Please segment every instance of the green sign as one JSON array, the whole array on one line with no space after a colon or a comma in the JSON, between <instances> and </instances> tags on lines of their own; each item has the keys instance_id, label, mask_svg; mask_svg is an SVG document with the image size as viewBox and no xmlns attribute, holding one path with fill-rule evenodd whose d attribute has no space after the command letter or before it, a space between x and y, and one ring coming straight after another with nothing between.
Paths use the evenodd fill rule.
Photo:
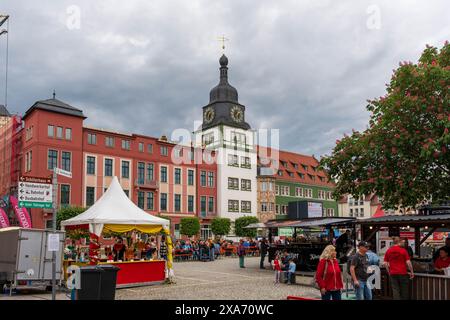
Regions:
<instances>
[{"instance_id":1,"label":"green sign","mask_svg":"<svg viewBox=\"0 0 450 320\"><path fill-rule=\"evenodd\" d=\"M293 228L289 227L285 227L287 228L279 228L278 231L278 235L280 236L291 237L293 234Z\"/></svg>"},{"instance_id":2,"label":"green sign","mask_svg":"<svg viewBox=\"0 0 450 320\"><path fill-rule=\"evenodd\" d=\"M52 207L52 203L44 202L23 201L19 201L19 207L32 208L51 209Z\"/></svg>"}]
</instances>

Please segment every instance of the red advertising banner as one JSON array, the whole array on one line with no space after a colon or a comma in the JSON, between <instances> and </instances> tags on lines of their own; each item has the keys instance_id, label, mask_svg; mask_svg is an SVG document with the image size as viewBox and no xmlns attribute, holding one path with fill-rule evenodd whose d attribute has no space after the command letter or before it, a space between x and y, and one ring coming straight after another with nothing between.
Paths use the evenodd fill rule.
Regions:
<instances>
[{"instance_id":1,"label":"red advertising banner","mask_svg":"<svg viewBox=\"0 0 450 320\"><path fill-rule=\"evenodd\" d=\"M400 232L400 237L403 237L401 238L405 237L412 240L415 239L415 233L413 232L405 231L401 232L403 231Z\"/></svg>"},{"instance_id":2,"label":"red advertising banner","mask_svg":"<svg viewBox=\"0 0 450 320\"><path fill-rule=\"evenodd\" d=\"M14 211L21 227L26 228L32 228L31 219L26 209L27 208L22 208L18 206L18 200L14 196L10 196L10 202L12 205L14 209Z\"/></svg>"},{"instance_id":3,"label":"red advertising banner","mask_svg":"<svg viewBox=\"0 0 450 320\"><path fill-rule=\"evenodd\" d=\"M10 226L10 225L8 217L3 209L0 208L0 228L5 228Z\"/></svg>"}]
</instances>

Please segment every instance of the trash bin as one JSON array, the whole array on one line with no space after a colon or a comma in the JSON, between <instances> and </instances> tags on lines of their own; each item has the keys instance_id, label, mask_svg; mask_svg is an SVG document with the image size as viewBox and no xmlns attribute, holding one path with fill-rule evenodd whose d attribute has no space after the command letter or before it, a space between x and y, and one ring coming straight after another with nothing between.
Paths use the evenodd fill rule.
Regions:
<instances>
[{"instance_id":1,"label":"trash bin","mask_svg":"<svg viewBox=\"0 0 450 320\"><path fill-rule=\"evenodd\" d=\"M76 300L100 300L101 284L101 278L104 271L96 266L85 266L80 268L80 287L82 288L76 290Z\"/></svg>"},{"instance_id":2,"label":"trash bin","mask_svg":"<svg viewBox=\"0 0 450 320\"><path fill-rule=\"evenodd\" d=\"M115 299L117 272L121 269L117 267L112 265L98 265L97 267L104 271L101 274L100 300L113 300Z\"/></svg>"}]
</instances>

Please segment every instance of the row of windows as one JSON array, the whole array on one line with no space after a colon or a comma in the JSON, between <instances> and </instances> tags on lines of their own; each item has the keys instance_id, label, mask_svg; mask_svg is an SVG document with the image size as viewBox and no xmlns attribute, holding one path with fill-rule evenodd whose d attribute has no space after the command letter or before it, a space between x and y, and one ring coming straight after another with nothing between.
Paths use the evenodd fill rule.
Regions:
<instances>
[{"instance_id":1,"label":"row of windows","mask_svg":"<svg viewBox=\"0 0 450 320\"><path fill-rule=\"evenodd\" d=\"M155 181L154 172L154 164L150 163L138 162L137 167L137 184L143 184L147 181ZM87 174L91 175L95 175L96 170L95 169L96 158L92 156L87 156L87 167L86 165ZM122 178L130 178L130 161L121 161L121 174ZM105 176L113 176L113 159L106 158L104 164L105 162ZM182 168L174 168L174 184L181 184ZM168 180L167 167L161 166L160 178L161 182L166 183ZM188 185L194 185L194 170L188 169L188 177L187 181ZM214 172L208 172L209 176L210 186L214 186Z\"/></svg>"},{"instance_id":2,"label":"row of windows","mask_svg":"<svg viewBox=\"0 0 450 320\"><path fill-rule=\"evenodd\" d=\"M209 187L214 187L214 172L201 171L200 174L200 186L204 187L208 186Z\"/></svg>"},{"instance_id":3,"label":"row of windows","mask_svg":"<svg viewBox=\"0 0 450 320\"><path fill-rule=\"evenodd\" d=\"M138 191L138 201L137 206L144 210L155 210L154 193L152 192L148 192ZM214 197L208 197L208 201L206 196L201 196L201 213L206 215L206 210L207 208L209 213L214 212ZM90 206L94 204L95 200L95 187L86 187L86 206ZM160 211L168 211L168 193L160 193ZM182 203L181 194L174 194L174 212L181 212ZM187 211L191 213L195 211L195 196L191 195L188 195L187 206ZM124 190L128 197L129 195L129 190Z\"/></svg>"},{"instance_id":4,"label":"row of windows","mask_svg":"<svg viewBox=\"0 0 450 320\"><path fill-rule=\"evenodd\" d=\"M228 200L228 211L231 212L239 212L239 200ZM246 213L250 213L251 211L251 201L243 201L242 199L241 204L241 212Z\"/></svg>"},{"instance_id":5,"label":"row of windows","mask_svg":"<svg viewBox=\"0 0 450 320\"><path fill-rule=\"evenodd\" d=\"M235 178L229 177L228 180L228 189L237 190L239 190L239 178ZM251 191L251 180L245 179L241 179L241 190L246 191Z\"/></svg>"},{"instance_id":6,"label":"row of windows","mask_svg":"<svg viewBox=\"0 0 450 320\"><path fill-rule=\"evenodd\" d=\"M362 196L358 199L356 199L351 196L348 197L348 202L349 206L353 206L364 205L364 196Z\"/></svg>"},{"instance_id":7,"label":"row of windows","mask_svg":"<svg viewBox=\"0 0 450 320\"><path fill-rule=\"evenodd\" d=\"M261 202L261 212L266 212L275 210L274 209L274 203L270 202Z\"/></svg>"},{"instance_id":8,"label":"row of windows","mask_svg":"<svg viewBox=\"0 0 450 320\"><path fill-rule=\"evenodd\" d=\"M49 149L48 152L48 158L47 162L48 166L47 165L48 170L53 170L55 167L58 168L58 156L59 152L56 150ZM61 151L61 168L64 170L71 172L71 152L63 151ZM31 171L31 153L30 151L30 153L28 165L26 160L26 169L27 171Z\"/></svg>"},{"instance_id":9,"label":"row of windows","mask_svg":"<svg viewBox=\"0 0 450 320\"><path fill-rule=\"evenodd\" d=\"M231 166L239 167L239 159L238 155L234 155L230 154L228 156L228 165ZM241 156L241 161L240 166L244 168L251 168L251 164L250 157Z\"/></svg>"},{"instance_id":10,"label":"row of windows","mask_svg":"<svg viewBox=\"0 0 450 320\"><path fill-rule=\"evenodd\" d=\"M287 173L289 177L295 178L295 173L288 170L286 170L286 174ZM316 181L316 177L315 175L307 174L309 178L313 181ZM301 173L302 172L297 172L297 174L301 179L305 179L305 174ZM320 176L318 176L318 177L321 182L325 182L326 179L324 177ZM278 170L277 174L279 175L277 176L283 176L283 170Z\"/></svg>"},{"instance_id":11,"label":"row of windows","mask_svg":"<svg viewBox=\"0 0 450 320\"><path fill-rule=\"evenodd\" d=\"M350 217L363 217L364 215L364 208L351 208L350 211Z\"/></svg>"},{"instance_id":12,"label":"row of windows","mask_svg":"<svg viewBox=\"0 0 450 320\"><path fill-rule=\"evenodd\" d=\"M309 198L313 198L313 190L309 188L307 188L295 187L295 195L296 197ZM275 194L278 195L285 196L289 196L291 195L289 186L276 185L275 188ZM318 190L318 199L327 200L332 200L332 192L330 191Z\"/></svg>"},{"instance_id":13,"label":"row of windows","mask_svg":"<svg viewBox=\"0 0 450 320\"><path fill-rule=\"evenodd\" d=\"M280 164L285 168L288 168L288 164L287 161L280 160ZM291 162L291 163L295 170L297 170L299 169L299 165L297 163ZM300 164L303 169L303 170L308 171L309 166L304 164ZM311 166L311 167L315 173L316 172L318 171L318 167L316 166Z\"/></svg>"},{"instance_id":14,"label":"row of windows","mask_svg":"<svg viewBox=\"0 0 450 320\"><path fill-rule=\"evenodd\" d=\"M153 153L153 144L148 143L146 148L144 143L139 141L138 146L138 150L142 153L146 151L151 154ZM97 144L97 135L94 133L88 133L87 136L87 140L88 144L95 145ZM110 136L106 136L108 137L105 137L105 146L110 148L114 148L115 146L115 138ZM122 149L127 150L131 150L131 141L126 139L121 139L121 145ZM163 156L168 156L168 147L166 146L160 146L160 154Z\"/></svg>"},{"instance_id":15,"label":"row of windows","mask_svg":"<svg viewBox=\"0 0 450 320\"><path fill-rule=\"evenodd\" d=\"M72 129L70 128L65 128L65 132L64 129L64 128L60 126L56 126L56 135L55 132L55 126L49 124L48 127L48 137L53 138L61 139L72 140ZM32 130L30 133L32 137Z\"/></svg>"},{"instance_id":16,"label":"row of windows","mask_svg":"<svg viewBox=\"0 0 450 320\"><path fill-rule=\"evenodd\" d=\"M263 182L259 185L261 186L261 191L273 191L274 189L274 183L272 182Z\"/></svg>"},{"instance_id":17,"label":"row of windows","mask_svg":"<svg viewBox=\"0 0 450 320\"><path fill-rule=\"evenodd\" d=\"M235 145L246 146L246 136L244 133L232 132L231 133L231 142ZM207 145L214 143L215 139L214 132L209 133L202 136L202 144Z\"/></svg>"},{"instance_id":18,"label":"row of windows","mask_svg":"<svg viewBox=\"0 0 450 320\"><path fill-rule=\"evenodd\" d=\"M281 205L277 204L276 206L275 204L275 210L276 214L284 214L284 215L288 214L288 205ZM326 216L330 217L334 216L335 212L336 211L332 208L326 208L325 211ZM260 211L264 211L262 207ZM273 203L268 203L271 204Z\"/></svg>"}]
</instances>

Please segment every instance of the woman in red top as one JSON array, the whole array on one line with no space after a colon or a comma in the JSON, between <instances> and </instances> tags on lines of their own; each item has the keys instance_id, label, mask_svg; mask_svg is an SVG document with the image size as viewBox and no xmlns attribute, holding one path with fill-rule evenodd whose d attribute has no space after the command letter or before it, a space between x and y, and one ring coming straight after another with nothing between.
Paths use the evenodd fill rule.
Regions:
<instances>
[{"instance_id":1,"label":"woman in red top","mask_svg":"<svg viewBox=\"0 0 450 320\"><path fill-rule=\"evenodd\" d=\"M322 300L341 300L341 289L343 289L343 285L342 276L338 261L336 258L336 248L332 245L328 245L321 254L320 259L315 277L320 289Z\"/></svg>"},{"instance_id":2,"label":"woman in red top","mask_svg":"<svg viewBox=\"0 0 450 320\"><path fill-rule=\"evenodd\" d=\"M441 274L444 274L444 269L448 267L450 267L450 261L449 252L447 248L444 247L439 250L439 257L435 260L434 265L435 271Z\"/></svg>"}]
</instances>

